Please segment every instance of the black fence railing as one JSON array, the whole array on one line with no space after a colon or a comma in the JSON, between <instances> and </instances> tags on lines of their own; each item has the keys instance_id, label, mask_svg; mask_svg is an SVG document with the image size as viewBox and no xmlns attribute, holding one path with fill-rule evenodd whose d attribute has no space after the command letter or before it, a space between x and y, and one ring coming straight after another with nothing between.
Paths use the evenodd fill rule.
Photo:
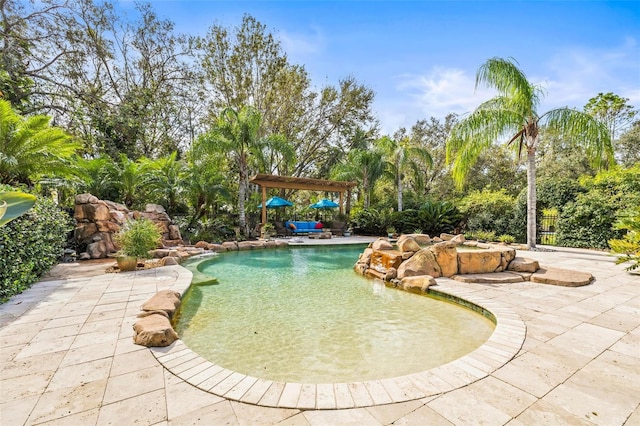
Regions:
<instances>
[{"instance_id":1,"label":"black fence railing","mask_svg":"<svg viewBox=\"0 0 640 426\"><path fill-rule=\"evenodd\" d=\"M541 218L541 229L539 238L541 244L546 245L556 245L556 228L558 217L557 215L546 215Z\"/></svg>"}]
</instances>

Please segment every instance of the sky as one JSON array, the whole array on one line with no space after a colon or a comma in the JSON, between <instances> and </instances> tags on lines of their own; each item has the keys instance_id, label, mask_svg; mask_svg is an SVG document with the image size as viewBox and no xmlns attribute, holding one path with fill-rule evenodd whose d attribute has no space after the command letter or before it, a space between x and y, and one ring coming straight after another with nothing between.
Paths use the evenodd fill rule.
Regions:
<instances>
[{"instance_id":1,"label":"sky","mask_svg":"<svg viewBox=\"0 0 640 426\"><path fill-rule=\"evenodd\" d=\"M340 78L351 76L375 91L373 110L383 134L391 134L401 127L410 127L418 120L434 117L441 119L449 113L465 114L496 93L483 87L475 89L475 72L490 57L514 58L531 83L540 84L546 93L538 112L566 106L579 109L600 92L611 92L628 99L630 104L640 110L640 1L381 1L287 1L151 0L158 16L175 22L177 32L203 36L213 24L234 27L240 25L243 14L250 14L267 27L280 41L291 63L304 65L316 87L337 83Z\"/></svg>"}]
</instances>

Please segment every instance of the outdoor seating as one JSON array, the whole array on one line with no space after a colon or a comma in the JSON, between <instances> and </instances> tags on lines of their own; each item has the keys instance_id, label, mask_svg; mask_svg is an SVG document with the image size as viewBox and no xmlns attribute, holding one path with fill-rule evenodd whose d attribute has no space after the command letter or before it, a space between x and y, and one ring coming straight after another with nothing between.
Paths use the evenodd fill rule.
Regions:
<instances>
[{"instance_id":1,"label":"outdoor seating","mask_svg":"<svg viewBox=\"0 0 640 426\"><path fill-rule=\"evenodd\" d=\"M317 221L285 221L285 227L289 229L292 234L301 235L299 234L321 233L323 230L322 223Z\"/></svg>"}]
</instances>

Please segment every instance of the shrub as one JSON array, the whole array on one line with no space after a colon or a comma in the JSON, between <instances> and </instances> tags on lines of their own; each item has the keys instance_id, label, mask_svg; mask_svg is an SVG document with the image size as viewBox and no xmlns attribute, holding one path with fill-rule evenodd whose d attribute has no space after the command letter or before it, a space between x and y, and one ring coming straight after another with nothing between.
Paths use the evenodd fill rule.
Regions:
<instances>
[{"instance_id":1,"label":"shrub","mask_svg":"<svg viewBox=\"0 0 640 426\"><path fill-rule=\"evenodd\" d=\"M506 244L511 244L515 242L515 237L511 236L513 235L504 234L497 237L497 240Z\"/></svg>"},{"instance_id":2,"label":"shrub","mask_svg":"<svg viewBox=\"0 0 640 426\"><path fill-rule=\"evenodd\" d=\"M375 209L371 208L369 209L364 209L354 212L350 222L353 229L356 234L367 235L383 235L388 225L388 216Z\"/></svg>"},{"instance_id":3,"label":"shrub","mask_svg":"<svg viewBox=\"0 0 640 426\"><path fill-rule=\"evenodd\" d=\"M491 231L477 231L475 232L474 233L474 237L478 239L477 240L481 241L485 241L489 242L494 241L496 240L496 236L495 232Z\"/></svg>"},{"instance_id":4,"label":"shrub","mask_svg":"<svg viewBox=\"0 0 640 426\"><path fill-rule=\"evenodd\" d=\"M38 197L34 206L22 216L13 220L0 228L0 299L3 300L26 289L53 266L62 254L67 238L68 233L73 229L72 219L48 198ZM15 188L0 185L0 191L15 191Z\"/></svg>"},{"instance_id":5,"label":"shrub","mask_svg":"<svg viewBox=\"0 0 640 426\"><path fill-rule=\"evenodd\" d=\"M512 234L514 227L516 200L503 190L499 191L492 191L484 190L472 192L461 200L459 204L465 219L465 229L473 233L476 231L493 231L497 234Z\"/></svg>"},{"instance_id":6,"label":"shrub","mask_svg":"<svg viewBox=\"0 0 640 426\"><path fill-rule=\"evenodd\" d=\"M619 257L616 263L619 264L631 261L631 265L626 268L627 271L635 270L640 267L640 207L637 207L634 212L625 217L621 217L615 224L615 228L627 231L623 239L613 239L608 242L613 252L624 255Z\"/></svg>"},{"instance_id":7,"label":"shrub","mask_svg":"<svg viewBox=\"0 0 640 426\"><path fill-rule=\"evenodd\" d=\"M128 221L115 236L115 241L120 247L120 254L126 256L134 256L138 258L149 258L148 252L156 248L161 240L161 234L156 224L149 219L141 218L141 219Z\"/></svg>"}]
</instances>

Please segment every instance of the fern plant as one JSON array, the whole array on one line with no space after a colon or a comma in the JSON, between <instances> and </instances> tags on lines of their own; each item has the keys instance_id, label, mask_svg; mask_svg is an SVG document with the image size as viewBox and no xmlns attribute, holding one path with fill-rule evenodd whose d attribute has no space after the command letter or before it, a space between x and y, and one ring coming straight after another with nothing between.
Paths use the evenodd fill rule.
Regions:
<instances>
[{"instance_id":1,"label":"fern plant","mask_svg":"<svg viewBox=\"0 0 640 426\"><path fill-rule=\"evenodd\" d=\"M609 240L609 245L614 253L622 254L615 263L619 264L631 261L631 265L626 268L627 271L638 269L640 266L640 207L637 207L628 217L620 218L614 226L617 229L628 230L623 239L615 239Z\"/></svg>"}]
</instances>

